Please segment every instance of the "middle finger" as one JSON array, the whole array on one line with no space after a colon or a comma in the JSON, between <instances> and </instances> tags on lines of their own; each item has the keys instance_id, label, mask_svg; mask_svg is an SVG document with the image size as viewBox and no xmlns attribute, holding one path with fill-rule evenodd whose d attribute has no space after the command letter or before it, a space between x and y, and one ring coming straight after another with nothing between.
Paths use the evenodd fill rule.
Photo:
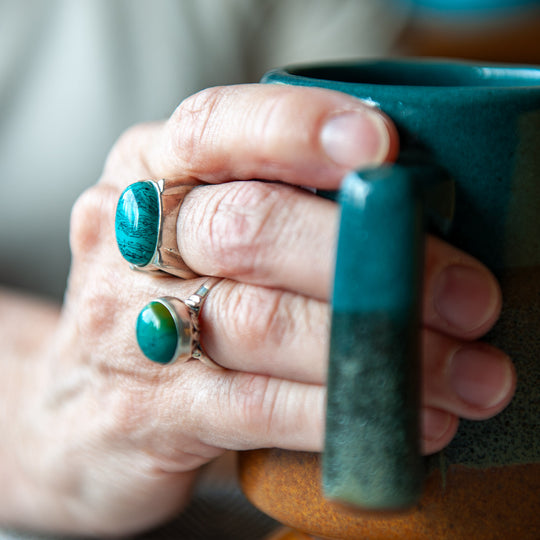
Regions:
<instances>
[{"instance_id":1,"label":"middle finger","mask_svg":"<svg viewBox=\"0 0 540 540\"><path fill-rule=\"evenodd\" d=\"M285 185L251 181L199 187L191 191L182 203L177 224L178 249L187 265L200 274L230 278L237 281L289 291L327 302L330 298L338 223L338 206L333 202L316 196L304 190ZM431 328L461 339L472 339L483 335L496 321L501 305L500 291L495 279L488 269L475 259L439 239L431 236L427 238L423 298L423 323Z\"/></svg>"},{"instance_id":2,"label":"middle finger","mask_svg":"<svg viewBox=\"0 0 540 540\"><path fill-rule=\"evenodd\" d=\"M185 263L199 274L225 277L244 282L283 289L327 301L330 293L330 281L338 216L336 204L301 189L280 184L251 181L200 187L190 192L183 201L177 223L177 239L179 251Z\"/></svg>"}]
</instances>

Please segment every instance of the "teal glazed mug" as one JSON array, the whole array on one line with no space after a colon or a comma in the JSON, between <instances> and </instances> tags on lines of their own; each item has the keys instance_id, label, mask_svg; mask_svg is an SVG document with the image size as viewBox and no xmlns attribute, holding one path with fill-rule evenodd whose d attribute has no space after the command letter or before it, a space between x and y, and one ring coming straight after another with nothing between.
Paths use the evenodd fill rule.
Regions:
<instances>
[{"instance_id":1,"label":"teal glazed mug","mask_svg":"<svg viewBox=\"0 0 540 540\"><path fill-rule=\"evenodd\" d=\"M374 510L393 510L414 506L422 495L423 477L435 469L445 476L455 464L475 471L529 465L528 488L538 493L540 453L539 415L540 329L540 69L532 66L482 65L453 61L409 59L292 67L270 71L262 78L264 83L323 87L356 96L383 110L395 123L400 134L401 148L397 163L375 169L353 172L346 177L339 193L319 193L339 200L341 212L332 303L325 449L322 458L322 485L325 498L349 505ZM501 319L485 340L504 350L515 362L518 379L516 397L502 414L483 422L462 421L455 439L440 455L424 460L419 453L419 314L423 260L423 238L429 230L484 262L500 280L504 301Z\"/></svg>"}]
</instances>

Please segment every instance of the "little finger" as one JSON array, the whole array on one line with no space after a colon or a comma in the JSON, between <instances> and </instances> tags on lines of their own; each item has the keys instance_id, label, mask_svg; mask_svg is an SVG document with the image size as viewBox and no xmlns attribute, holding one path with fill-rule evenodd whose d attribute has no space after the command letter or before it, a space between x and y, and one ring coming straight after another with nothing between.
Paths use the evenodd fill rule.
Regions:
<instances>
[{"instance_id":1,"label":"little finger","mask_svg":"<svg viewBox=\"0 0 540 540\"><path fill-rule=\"evenodd\" d=\"M426 329L424 333L423 374L423 406L439 409L467 419L479 420L489 418L500 412L510 401L515 390L516 378L514 367L508 356L498 349L485 343L478 342L472 343L459 341Z\"/></svg>"}]
</instances>

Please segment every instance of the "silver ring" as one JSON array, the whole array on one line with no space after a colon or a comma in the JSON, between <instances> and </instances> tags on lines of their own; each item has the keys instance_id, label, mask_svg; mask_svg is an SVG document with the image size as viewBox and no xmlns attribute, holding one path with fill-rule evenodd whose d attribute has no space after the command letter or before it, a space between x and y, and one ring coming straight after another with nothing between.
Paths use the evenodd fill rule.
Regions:
<instances>
[{"instance_id":1,"label":"silver ring","mask_svg":"<svg viewBox=\"0 0 540 540\"><path fill-rule=\"evenodd\" d=\"M177 220L181 205L186 195L199 184L188 184L162 179L158 181L145 180L134 183L127 187L120 197L117 206L115 220L115 230L117 243L121 254L130 264L131 269L155 272L165 272L184 279L189 279L199 276L185 264L178 250L177 237Z\"/></svg>"},{"instance_id":2,"label":"silver ring","mask_svg":"<svg viewBox=\"0 0 540 540\"><path fill-rule=\"evenodd\" d=\"M161 364L170 364L176 362L184 362L190 360L198 360L208 366L215 368L221 368L205 352L200 343L200 325L199 318L201 309L210 288L218 282L220 278L210 278L201 285L197 291L184 300L173 297L161 297L152 301L142 309L137 319L136 330L137 341L142 352L148 359Z\"/></svg>"}]
</instances>

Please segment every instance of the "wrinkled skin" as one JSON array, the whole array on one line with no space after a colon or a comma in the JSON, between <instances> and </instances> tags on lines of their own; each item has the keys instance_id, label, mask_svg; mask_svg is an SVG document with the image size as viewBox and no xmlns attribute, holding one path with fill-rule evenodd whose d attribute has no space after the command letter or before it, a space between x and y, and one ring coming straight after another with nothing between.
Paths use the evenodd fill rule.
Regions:
<instances>
[{"instance_id":1,"label":"wrinkled skin","mask_svg":"<svg viewBox=\"0 0 540 540\"><path fill-rule=\"evenodd\" d=\"M329 299L337 218L337 205L296 186L336 189L347 169L394 160L399 144L393 124L378 112L351 97L319 89L248 85L209 89L184 101L167 122L136 126L123 135L109 155L101 180L80 197L74 208L71 223L72 268L63 313L50 326L51 333L36 350L12 409L17 422L9 457L19 478L19 495L27 497L12 522L46 530L100 534L123 534L141 530L174 515L187 502L198 468L227 451L267 447L322 451L324 431L325 375L329 321ZM515 378L511 362L502 352L476 341L496 323L502 299L495 278L476 260L432 236L427 241L423 313L422 451L429 454L443 448L454 437L459 417L481 420L502 411L512 397ZM188 194L179 214L178 245L187 264L200 274L224 277L210 292L201 314L202 342L208 354L226 370L213 370L196 361L166 366L153 364L142 356L135 341L134 323L141 308L154 297L172 295L183 299L196 290L203 279L183 280L131 271L118 252L114 235L115 205L122 190L134 180L167 178L204 184ZM252 179L279 180L277 185Z\"/></svg>"}]
</instances>

